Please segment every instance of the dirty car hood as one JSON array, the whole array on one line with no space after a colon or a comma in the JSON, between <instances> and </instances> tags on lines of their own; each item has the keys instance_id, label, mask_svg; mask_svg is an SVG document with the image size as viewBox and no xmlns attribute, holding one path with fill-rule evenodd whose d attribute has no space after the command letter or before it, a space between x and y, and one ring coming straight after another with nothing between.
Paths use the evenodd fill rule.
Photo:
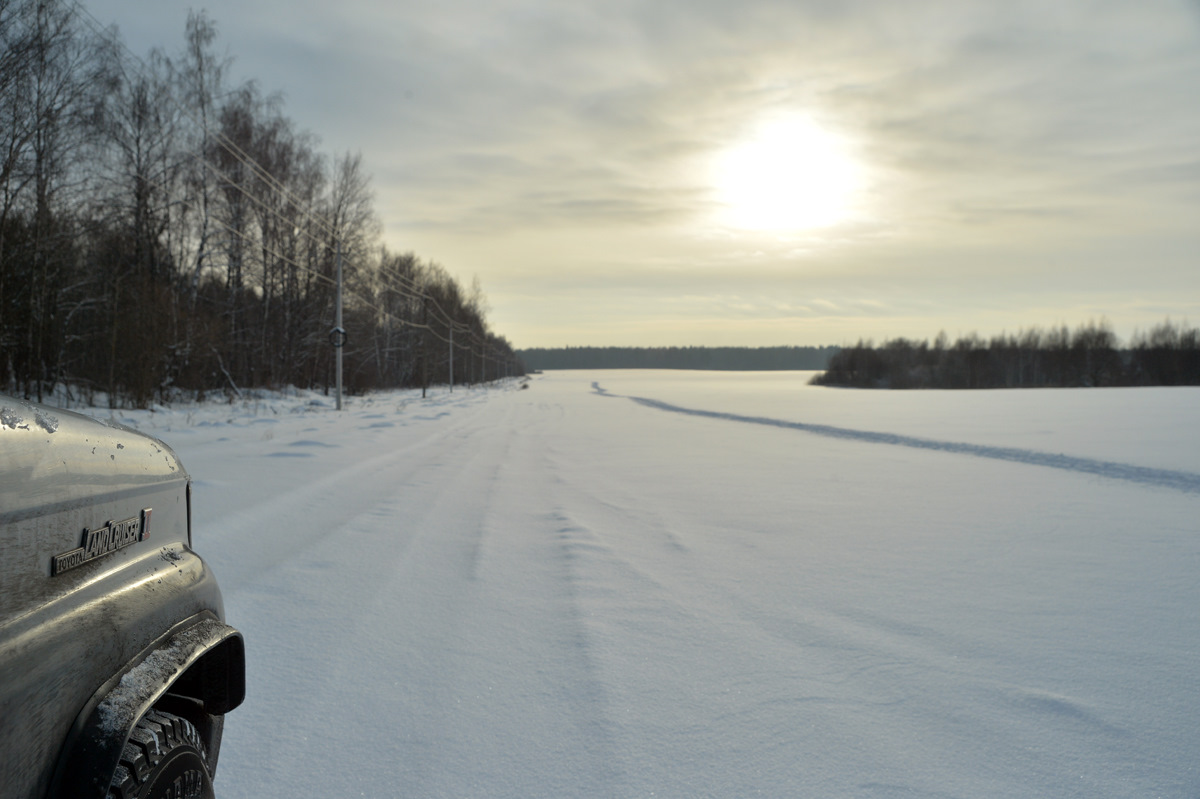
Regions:
<instances>
[{"instance_id":1,"label":"dirty car hood","mask_svg":"<svg viewBox=\"0 0 1200 799\"><path fill-rule=\"evenodd\" d=\"M0 395L0 523L11 523L38 514L87 502L98 496L111 496L142 491L154 484L187 480L187 475L174 452L165 443L123 426L100 421L74 412L55 409Z\"/></svg>"}]
</instances>

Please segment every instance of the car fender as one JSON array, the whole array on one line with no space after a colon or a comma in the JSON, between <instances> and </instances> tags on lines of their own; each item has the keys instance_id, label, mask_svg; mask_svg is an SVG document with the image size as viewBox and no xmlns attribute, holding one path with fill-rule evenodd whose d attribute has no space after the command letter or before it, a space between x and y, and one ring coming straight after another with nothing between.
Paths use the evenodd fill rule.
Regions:
<instances>
[{"instance_id":1,"label":"car fender","mask_svg":"<svg viewBox=\"0 0 1200 799\"><path fill-rule=\"evenodd\" d=\"M126 741L142 715L170 694L180 694L181 701L190 701L198 711L217 720L202 731L210 750L215 751L213 736L219 746L221 716L237 707L245 697L244 643L241 634L208 611L181 622L130 661L122 671L105 683L85 706L76 719L59 758L49 796L53 799L105 798Z\"/></svg>"}]
</instances>

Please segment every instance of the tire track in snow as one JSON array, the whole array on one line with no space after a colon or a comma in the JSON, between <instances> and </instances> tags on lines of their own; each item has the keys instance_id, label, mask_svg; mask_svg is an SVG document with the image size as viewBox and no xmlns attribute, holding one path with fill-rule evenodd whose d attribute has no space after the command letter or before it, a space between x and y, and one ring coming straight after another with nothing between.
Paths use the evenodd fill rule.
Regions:
<instances>
[{"instance_id":1,"label":"tire track in snow","mask_svg":"<svg viewBox=\"0 0 1200 799\"><path fill-rule=\"evenodd\" d=\"M555 507L549 517L553 531L562 597L557 610L563 623L566 661L575 677L563 685L560 700L570 709L581 734L592 743L588 749L604 753L611 770L615 751L613 725L607 712L596 715L595 708L610 708L611 702L597 657L595 634L589 625L588 594L596 589L588 583L586 565L580 561L603 549L596 541L593 531L578 523L563 507Z\"/></svg>"},{"instance_id":2,"label":"tire track in snow","mask_svg":"<svg viewBox=\"0 0 1200 799\"><path fill-rule=\"evenodd\" d=\"M395 491L395 486L427 479L430 454L449 431L424 436L405 447L392 449L309 479L300 478L298 484L273 495L264 496L260 502L231 511L218 507L205 506L197 525L211 542L212 553L207 559L218 567L222 586L227 598L258 580L263 573L286 566L339 529L385 502ZM291 530L284 549L277 538L263 532L285 527ZM225 552L236 553L236 557L225 557Z\"/></svg>"},{"instance_id":3,"label":"tire track in snow","mask_svg":"<svg viewBox=\"0 0 1200 799\"><path fill-rule=\"evenodd\" d=\"M289 795L354 795L389 795L370 788L383 772L413 796L468 795L468 785L495 781L494 764L502 761L492 750L470 766L460 765L454 791L442 793L435 787L447 782L446 770L481 746L471 731L509 701L486 653L501 650L485 641L489 627L504 619L483 606L478 584L491 492L497 468L507 459L513 433L482 428L474 413L462 421L405 447L406 436L381 433L377 445L386 452L289 490L268 503L273 511L292 505L289 539L301 538L302 552L288 547L278 565L235 594L271 610L258 619L243 605L246 634L265 649L288 654L272 663L269 675L256 669L256 692L251 702L275 708L289 720L288 729L266 740L241 741L248 751L229 765L236 775L269 762ZM338 745L355 751L352 762L340 762L307 732L327 728L341 731ZM302 605L297 624L281 631L260 621L288 617L280 605ZM321 776L299 791L292 775L315 770ZM333 777L339 767L348 775Z\"/></svg>"},{"instance_id":4,"label":"tire track in snow","mask_svg":"<svg viewBox=\"0 0 1200 799\"><path fill-rule=\"evenodd\" d=\"M644 406L673 413L795 430L833 438L960 454L1065 470L1200 495L1200 474L1182 471L1169 470L1033 450L936 440L904 435L758 417L684 407L649 398L612 394L593 381L592 388L599 396L628 399Z\"/></svg>"},{"instance_id":5,"label":"tire track in snow","mask_svg":"<svg viewBox=\"0 0 1200 799\"><path fill-rule=\"evenodd\" d=\"M589 533L557 505L546 465L546 412L513 403L497 407L487 426L472 430L462 449L465 460L478 460L474 466L454 458L456 487L449 498L471 495L474 511L449 525L460 549L465 570L438 569L439 579L458 577L441 600L436 623L444 631L428 640L446 640L448 657L432 659L428 667L437 670L418 679L434 688L449 681L465 690L484 683L492 693L478 722L493 730L488 714L530 730L524 742L507 741L502 734L485 744L467 739L460 753L489 763L507 762L514 773L503 791L493 787L488 795L578 795L582 790L597 795L624 795L628 793L608 707L608 685L597 657L597 645L589 625L578 570ZM452 760L439 753L429 753L425 759L452 768ZM428 781L446 780L433 772Z\"/></svg>"}]
</instances>

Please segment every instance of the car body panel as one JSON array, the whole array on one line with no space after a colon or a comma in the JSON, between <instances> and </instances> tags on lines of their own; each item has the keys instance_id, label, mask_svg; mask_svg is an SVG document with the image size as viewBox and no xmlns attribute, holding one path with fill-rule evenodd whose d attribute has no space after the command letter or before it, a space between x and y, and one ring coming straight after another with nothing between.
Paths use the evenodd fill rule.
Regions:
<instances>
[{"instance_id":1,"label":"car body panel","mask_svg":"<svg viewBox=\"0 0 1200 799\"><path fill-rule=\"evenodd\" d=\"M0 396L0 752L0 781L9 797L45 797L69 739L112 686L182 624L201 619L224 620L221 594L210 568L190 547L188 475L170 446L132 430L79 415Z\"/></svg>"}]
</instances>

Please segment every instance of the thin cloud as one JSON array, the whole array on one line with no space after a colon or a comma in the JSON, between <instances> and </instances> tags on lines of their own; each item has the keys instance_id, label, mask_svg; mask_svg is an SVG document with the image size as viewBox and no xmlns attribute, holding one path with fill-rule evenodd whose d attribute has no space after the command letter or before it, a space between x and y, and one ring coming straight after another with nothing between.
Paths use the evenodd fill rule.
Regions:
<instances>
[{"instance_id":1,"label":"thin cloud","mask_svg":"<svg viewBox=\"0 0 1200 799\"><path fill-rule=\"evenodd\" d=\"M1021 316L1042 307L1104 307L1113 322L1200 295L1193 254L1200 249L1195 213L1200 196L1200 101L1200 0L1022 2L715 0L573 3L526 0L374 3L236 3L220 0L208 6L242 73L287 96L287 112L334 150L361 150L371 171L389 244L482 276L498 326L522 345L539 344L539 318L552 304L579 322L580 338L552 343L608 343L583 336L626 327L645 335L670 298L737 296L739 317L759 308L766 320L780 307L821 309L812 296L824 296L872 321L880 311L853 305L863 286L894 314L861 334L883 339L886 325L925 318L929 334L985 314ZM749 234L716 225L707 168L716 154L740 141L764 116L801 111L845 137L870 171L869 216L855 223L790 237ZM91 0L93 12L145 37L156 22L167 50L181 42L185 11L148 0ZM679 336L687 316L662 316L663 335ZM822 343L815 326L801 343ZM697 315L696 334L714 317ZM631 294L659 300L632 304Z\"/></svg>"}]
</instances>

